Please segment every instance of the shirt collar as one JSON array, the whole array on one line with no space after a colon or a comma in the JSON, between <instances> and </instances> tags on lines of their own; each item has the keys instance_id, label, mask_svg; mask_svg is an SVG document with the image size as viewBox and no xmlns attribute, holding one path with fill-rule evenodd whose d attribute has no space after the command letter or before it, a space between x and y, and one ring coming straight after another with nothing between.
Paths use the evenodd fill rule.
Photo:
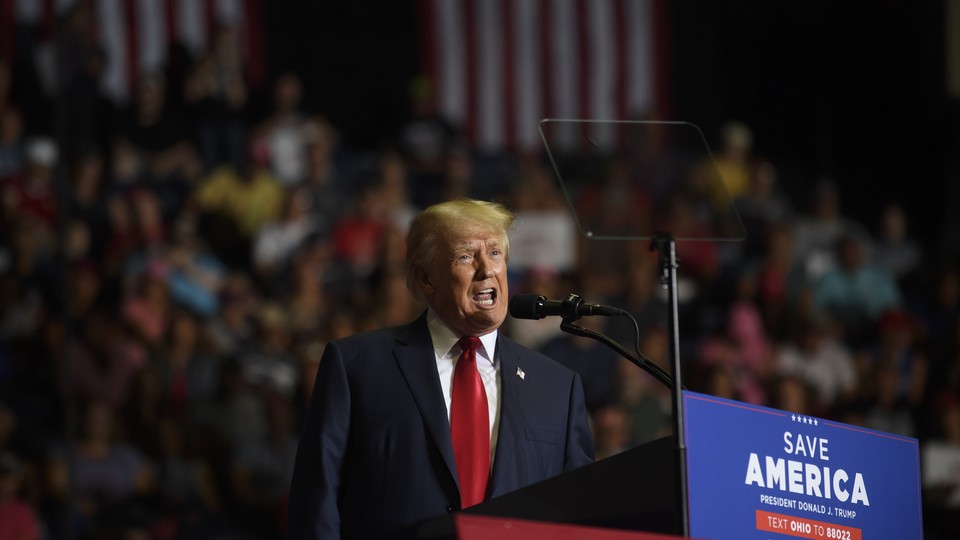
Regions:
<instances>
[{"instance_id":1,"label":"shirt collar","mask_svg":"<svg viewBox=\"0 0 960 540\"><path fill-rule=\"evenodd\" d=\"M457 358L460 353L457 343L461 336L455 332L440 319L432 310L428 308L427 323L436 355L440 358L450 355ZM492 363L499 330L495 330L479 337L483 346L478 351L478 359L482 358Z\"/></svg>"}]
</instances>

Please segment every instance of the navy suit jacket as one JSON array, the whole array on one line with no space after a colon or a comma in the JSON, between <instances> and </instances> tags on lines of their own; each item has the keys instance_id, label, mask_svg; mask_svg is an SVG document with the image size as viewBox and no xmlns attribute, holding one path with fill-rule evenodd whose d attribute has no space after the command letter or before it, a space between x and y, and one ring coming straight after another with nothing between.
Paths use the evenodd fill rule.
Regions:
<instances>
[{"instance_id":1,"label":"navy suit jacket","mask_svg":"<svg viewBox=\"0 0 960 540\"><path fill-rule=\"evenodd\" d=\"M370 538L389 535L460 508L460 499L448 419L425 315L408 325L359 334L327 344L300 438L289 501L288 530L290 539ZM496 451L488 489L490 498L593 462L593 446L579 375L548 358L507 338L500 333L498 339L501 386L500 420Z\"/></svg>"}]
</instances>

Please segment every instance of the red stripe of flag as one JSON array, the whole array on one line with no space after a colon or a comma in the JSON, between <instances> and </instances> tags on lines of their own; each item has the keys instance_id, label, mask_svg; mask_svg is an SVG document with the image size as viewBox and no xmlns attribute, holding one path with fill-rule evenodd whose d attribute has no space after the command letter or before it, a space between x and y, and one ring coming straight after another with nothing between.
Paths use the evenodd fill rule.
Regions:
<instances>
[{"instance_id":1,"label":"red stripe of flag","mask_svg":"<svg viewBox=\"0 0 960 540\"><path fill-rule=\"evenodd\" d=\"M553 64L554 60L552 43L554 22L552 18L551 8L551 0L539 0L540 22L540 50L541 58L540 62L542 87L542 109L544 118L551 118L556 110L553 88L555 83L554 79Z\"/></svg>"},{"instance_id":2,"label":"red stripe of flag","mask_svg":"<svg viewBox=\"0 0 960 540\"><path fill-rule=\"evenodd\" d=\"M436 15L434 11L434 0L419 0L419 23L420 27L419 38L419 44L420 74L425 77L430 90L427 95L428 103L431 110L435 110L438 105L437 98L437 91L439 87L439 75L437 69L437 49L436 45L439 30L436 26Z\"/></svg>"},{"instance_id":3,"label":"red stripe of flag","mask_svg":"<svg viewBox=\"0 0 960 540\"><path fill-rule=\"evenodd\" d=\"M504 120L504 143L507 148L513 148L516 143L516 102L517 96L514 58L515 54L514 12L511 0L503 0L501 7L501 25L503 29L504 40L502 49L503 57L503 69L504 73L503 82L504 91L502 96Z\"/></svg>"},{"instance_id":4,"label":"red stripe of flag","mask_svg":"<svg viewBox=\"0 0 960 540\"><path fill-rule=\"evenodd\" d=\"M578 71L576 75L577 83L578 111L577 118L587 119L592 117L590 106L590 81L589 68L590 63L589 52L591 38L590 27L587 19L588 13L586 4L587 0L577 0L576 4L577 24L577 51ZM580 143L587 144L581 136Z\"/></svg>"},{"instance_id":5,"label":"red stripe of flag","mask_svg":"<svg viewBox=\"0 0 960 540\"><path fill-rule=\"evenodd\" d=\"M41 19L40 24L40 35L43 41L47 41L53 39L55 32L56 17L53 4L53 0L43 0L42 3Z\"/></svg>"},{"instance_id":6,"label":"red stripe of flag","mask_svg":"<svg viewBox=\"0 0 960 540\"><path fill-rule=\"evenodd\" d=\"M627 119L630 114L628 102L629 69L627 43L628 30L626 12L624 4L625 0L614 0L615 32L616 76L615 113L617 119ZM618 145L622 145L625 141L626 133L622 123L616 135Z\"/></svg>"},{"instance_id":7,"label":"red stripe of flag","mask_svg":"<svg viewBox=\"0 0 960 540\"><path fill-rule=\"evenodd\" d=\"M246 32L247 60L246 68L248 81L253 88L260 88L266 81L266 66L262 22L262 5L261 0L244 0L244 20Z\"/></svg>"},{"instance_id":8,"label":"red stripe of flag","mask_svg":"<svg viewBox=\"0 0 960 540\"><path fill-rule=\"evenodd\" d=\"M653 37L652 41L654 66L652 75L654 79L654 86L653 107L659 118L669 117L672 106L670 99L669 70L670 51L669 46L669 26L670 22L669 5L666 0L652 0Z\"/></svg>"},{"instance_id":9,"label":"red stripe of flag","mask_svg":"<svg viewBox=\"0 0 960 540\"><path fill-rule=\"evenodd\" d=\"M100 25L98 22L91 25L90 31L91 35L89 36L93 43L102 43L102 35ZM95 18L98 16L97 11L96 0L83 0L89 9L91 16Z\"/></svg>"},{"instance_id":10,"label":"red stripe of flag","mask_svg":"<svg viewBox=\"0 0 960 540\"><path fill-rule=\"evenodd\" d=\"M166 24L166 37L168 48L173 46L179 40L176 12L174 4L175 0L163 0L163 13Z\"/></svg>"},{"instance_id":11,"label":"red stripe of flag","mask_svg":"<svg viewBox=\"0 0 960 540\"><path fill-rule=\"evenodd\" d=\"M0 0L0 58L9 63L13 63L15 54L15 39L14 4L14 0Z\"/></svg>"},{"instance_id":12,"label":"red stripe of flag","mask_svg":"<svg viewBox=\"0 0 960 540\"><path fill-rule=\"evenodd\" d=\"M199 0L204 2L204 19L205 23L204 27L206 31L204 47L205 52L212 49L217 38L216 34L219 24L214 5L215 0Z\"/></svg>"},{"instance_id":13,"label":"red stripe of flag","mask_svg":"<svg viewBox=\"0 0 960 540\"><path fill-rule=\"evenodd\" d=\"M464 128L464 132L469 141L474 144L478 141L477 126L477 114L479 106L476 86L478 78L476 73L478 68L477 53L477 35L475 9L476 9L474 0L465 0L463 7L464 27L466 32L465 47L466 89L466 100Z\"/></svg>"}]
</instances>

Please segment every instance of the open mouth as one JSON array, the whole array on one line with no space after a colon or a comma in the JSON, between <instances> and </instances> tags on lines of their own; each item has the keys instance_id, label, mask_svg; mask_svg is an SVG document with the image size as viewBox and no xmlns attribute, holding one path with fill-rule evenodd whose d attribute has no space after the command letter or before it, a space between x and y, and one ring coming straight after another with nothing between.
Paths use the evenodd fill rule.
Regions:
<instances>
[{"instance_id":1,"label":"open mouth","mask_svg":"<svg viewBox=\"0 0 960 540\"><path fill-rule=\"evenodd\" d=\"M495 305L496 296L496 292L494 288L488 288L480 291L476 293L473 297L474 301L481 306L487 307Z\"/></svg>"}]
</instances>

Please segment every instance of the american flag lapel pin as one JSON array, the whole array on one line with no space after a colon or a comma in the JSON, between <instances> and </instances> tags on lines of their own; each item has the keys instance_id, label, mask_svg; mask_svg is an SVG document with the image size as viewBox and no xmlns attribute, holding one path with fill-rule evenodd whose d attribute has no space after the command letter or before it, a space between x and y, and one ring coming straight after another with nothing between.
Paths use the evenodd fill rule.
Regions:
<instances>
[{"instance_id":1,"label":"american flag lapel pin","mask_svg":"<svg viewBox=\"0 0 960 540\"><path fill-rule=\"evenodd\" d=\"M517 367L516 374L521 380L525 379L525 372L519 367Z\"/></svg>"}]
</instances>

